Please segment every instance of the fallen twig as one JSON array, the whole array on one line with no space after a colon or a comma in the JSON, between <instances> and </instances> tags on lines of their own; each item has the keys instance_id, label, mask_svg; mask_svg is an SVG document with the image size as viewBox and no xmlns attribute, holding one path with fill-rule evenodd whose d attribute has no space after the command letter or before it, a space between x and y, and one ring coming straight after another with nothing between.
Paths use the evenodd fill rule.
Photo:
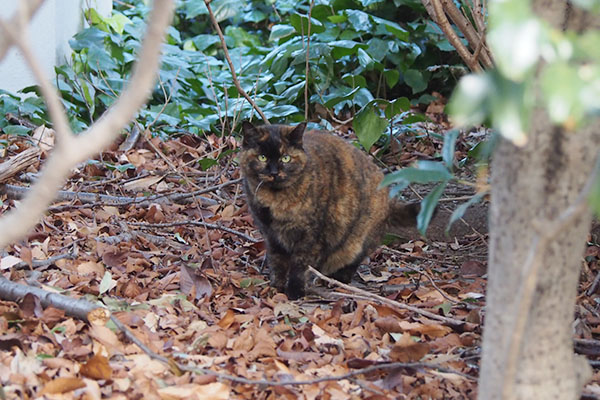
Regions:
<instances>
[{"instance_id":1,"label":"fallen twig","mask_svg":"<svg viewBox=\"0 0 600 400\"><path fill-rule=\"evenodd\" d=\"M236 230L229 228L219 224L215 224L207 223L199 221L181 221L183 222L159 223L138 223L128 222L128 225L141 227L144 228L165 228L190 225L193 226L199 226L211 229L216 229L231 233L240 237L248 241L253 243L257 243L263 240L254 238Z\"/></svg>"},{"instance_id":2,"label":"fallen twig","mask_svg":"<svg viewBox=\"0 0 600 400\"><path fill-rule=\"evenodd\" d=\"M131 205L148 206L152 203L181 202L191 197L191 193L164 195L156 195L136 198L120 196L115 196L97 193L85 192L59 191L56 197L57 201L72 201L76 200L96 206L108 205L115 206L126 206ZM29 192L30 188L13 185L5 184L0 186L0 194L4 194L13 199L20 199ZM206 205L215 205L219 203L212 199L204 197L197 197ZM50 207L48 211L58 212L63 211L62 206Z\"/></svg>"},{"instance_id":3,"label":"fallen twig","mask_svg":"<svg viewBox=\"0 0 600 400\"><path fill-rule=\"evenodd\" d=\"M337 286L349 291L370 299L395 308L399 308L411 311L432 319L440 321L456 329L470 331L474 330L477 326L476 324L466 322L443 316L412 306L389 299L366 291L350 285L345 284L322 274L311 266L307 266L309 270L323 280L329 283Z\"/></svg>"},{"instance_id":4,"label":"fallen twig","mask_svg":"<svg viewBox=\"0 0 600 400\"><path fill-rule=\"evenodd\" d=\"M5 160L4 162L0 163L0 182L3 182L23 170L36 163L42 151L37 147L31 147Z\"/></svg>"},{"instance_id":5,"label":"fallen twig","mask_svg":"<svg viewBox=\"0 0 600 400\"><path fill-rule=\"evenodd\" d=\"M75 254L66 253L68 254L63 254L51 257L47 259L41 260L32 260L31 264L33 268L44 266L47 266L53 264L57 261L63 259L75 259ZM13 269L17 269L28 268L29 264L25 262L20 262L12 266Z\"/></svg>"}]
</instances>

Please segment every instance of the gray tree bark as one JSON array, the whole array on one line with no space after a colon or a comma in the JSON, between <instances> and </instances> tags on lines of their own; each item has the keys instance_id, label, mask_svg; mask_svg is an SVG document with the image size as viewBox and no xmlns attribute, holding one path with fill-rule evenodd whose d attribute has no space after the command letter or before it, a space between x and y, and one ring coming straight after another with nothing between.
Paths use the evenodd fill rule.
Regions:
<instances>
[{"instance_id":1,"label":"gray tree bark","mask_svg":"<svg viewBox=\"0 0 600 400\"><path fill-rule=\"evenodd\" d=\"M562 224L556 233L552 230L567 208L576 202L594 167L600 150L600 121L597 120L576 132L570 132L552 125L545 111L536 110L532 118L528 144L521 149L503 139L494 153L491 171L490 244L487 300L479 390L479 400L546 399L574 400L579 398L583 385L592 373L587 361L574 354L572 324L582 255L591 223L591 214L587 206L566 224ZM537 13L556 27L586 29L580 11L572 9L567 1L535 0L533 6ZM519 304L523 299L524 285L528 280L527 269L535 263L540 266L529 305ZM521 334L515 333L519 313L526 316ZM511 351L514 357L513 373L510 372Z\"/></svg>"}]
</instances>

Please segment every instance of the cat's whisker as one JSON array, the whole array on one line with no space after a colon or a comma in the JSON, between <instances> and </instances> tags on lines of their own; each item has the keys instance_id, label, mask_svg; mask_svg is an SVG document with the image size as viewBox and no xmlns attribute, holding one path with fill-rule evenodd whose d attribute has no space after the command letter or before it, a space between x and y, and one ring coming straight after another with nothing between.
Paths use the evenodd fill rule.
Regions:
<instances>
[{"instance_id":1,"label":"cat's whisker","mask_svg":"<svg viewBox=\"0 0 600 400\"><path fill-rule=\"evenodd\" d=\"M257 193L259 189L262 185L264 182L264 180L260 180L260 181L257 186L256 186L254 195L257 196Z\"/></svg>"}]
</instances>

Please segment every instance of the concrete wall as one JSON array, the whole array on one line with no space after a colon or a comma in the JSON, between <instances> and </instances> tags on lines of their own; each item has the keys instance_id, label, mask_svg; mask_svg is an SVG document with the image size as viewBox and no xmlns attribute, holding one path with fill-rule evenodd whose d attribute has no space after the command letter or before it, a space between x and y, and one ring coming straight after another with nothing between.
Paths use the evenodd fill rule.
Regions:
<instances>
[{"instance_id":1,"label":"concrete wall","mask_svg":"<svg viewBox=\"0 0 600 400\"><path fill-rule=\"evenodd\" d=\"M50 79L54 78L54 66L63 64L70 59L70 47L68 43L72 36L84 27L85 21L83 10L89 7L94 8L102 15L109 16L112 10L112 0L46 0L38 11L30 24L29 37L34 51L42 67ZM14 92L37 83L21 55L14 47L9 50L7 55L0 63L0 89ZM11 17L18 7L18 0L2 0L2 7L0 7L0 18L6 19Z\"/></svg>"}]
</instances>

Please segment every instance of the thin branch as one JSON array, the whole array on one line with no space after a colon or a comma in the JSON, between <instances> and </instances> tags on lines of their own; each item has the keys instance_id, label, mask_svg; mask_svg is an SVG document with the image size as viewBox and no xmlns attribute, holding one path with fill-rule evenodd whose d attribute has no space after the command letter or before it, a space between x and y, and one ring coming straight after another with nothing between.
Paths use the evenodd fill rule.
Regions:
<instances>
[{"instance_id":1,"label":"thin branch","mask_svg":"<svg viewBox=\"0 0 600 400\"><path fill-rule=\"evenodd\" d=\"M546 248L556 236L577 218L589 211L587 200L588 195L593 187L600 172L600 156L591 175L573 203L555 219L542 226L538 221L534 221L534 227L538 233L534 238L532 245L522 268L524 278L514 303L517 307L514 325L510 332L508 351L503 373L503 388L502 399L511 398L514 388L517 371L517 367L525 330L538 281L539 274Z\"/></svg>"},{"instance_id":2,"label":"thin branch","mask_svg":"<svg viewBox=\"0 0 600 400\"><path fill-rule=\"evenodd\" d=\"M307 41L306 50L305 73L305 86L304 90L305 104L305 121L308 121L309 107L308 95L309 79L309 62L310 56L309 52L310 48L311 23L312 10L314 6L315 0L311 0L308 15Z\"/></svg>"},{"instance_id":3,"label":"thin branch","mask_svg":"<svg viewBox=\"0 0 600 400\"><path fill-rule=\"evenodd\" d=\"M456 33L452 28L447 18L444 10L439 0L431 0L432 6L435 13L434 19L444 33L446 37L461 57L473 72L480 72L481 68L477 60L474 60L471 54L466 47L465 47Z\"/></svg>"},{"instance_id":4,"label":"thin branch","mask_svg":"<svg viewBox=\"0 0 600 400\"><path fill-rule=\"evenodd\" d=\"M484 39L483 32L478 34L469 20L465 16L456 6L453 1L447 0L441 0L444 11L449 15L451 19L467 40L471 48L475 50L473 57L474 62L478 60L476 48L484 49ZM480 50L482 64L487 68L491 68L493 64L492 60L486 48L482 51Z\"/></svg>"},{"instance_id":5,"label":"thin branch","mask_svg":"<svg viewBox=\"0 0 600 400\"><path fill-rule=\"evenodd\" d=\"M170 195L157 195L137 198L120 196L115 196L98 193L65 191L60 190L55 196L58 201L73 201L78 200L91 206L103 206L107 205L116 206L124 206L135 205L143 207L148 206L152 203L183 202L190 197L188 193L182 194L178 193ZM31 190L30 188L7 184L0 184L0 194L6 194L9 198L19 199L28 195ZM206 205L214 205L219 204L214 200L209 198L202 197L198 198ZM62 207L64 206L59 206L48 209L53 212L61 212L65 209L69 209L73 206Z\"/></svg>"},{"instance_id":6,"label":"thin branch","mask_svg":"<svg viewBox=\"0 0 600 400\"><path fill-rule=\"evenodd\" d=\"M477 325L470 323L443 316L412 306L389 299L366 291L350 285L345 284L334 279L326 276L312 267L308 265L308 269L318 277L323 280L329 283L349 291L371 299L391 307L404 309L444 323L454 328L464 330L470 331L475 329Z\"/></svg>"},{"instance_id":7,"label":"thin branch","mask_svg":"<svg viewBox=\"0 0 600 400\"><path fill-rule=\"evenodd\" d=\"M129 222L128 225L144 228L165 228L181 226L200 226L205 228L221 230L238 236L248 241L253 243L257 243L263 240L254 238L236 230L229 228L219 224L214 224L198 221L184 221L182 222L160 223L137 223Z\"/></svg>"},{"instance_id":8,"label":"thin branch","mask_svg":"<svg viewBox=\"0 0 600 400\"><path fill-rule=\"evenodd\" d=\"M218 22L217 21L210 5L211 0L204 0L206 6L208 10L211 21L220 39L225 58L229 66L232 76L233 81L235 85L238 90L258 113L266 124L270 124L268 119L260 108L247 93L241 86L237 77L234 66L231 60L225 40L224 36Z\"/></svg>"}]
</instances>

